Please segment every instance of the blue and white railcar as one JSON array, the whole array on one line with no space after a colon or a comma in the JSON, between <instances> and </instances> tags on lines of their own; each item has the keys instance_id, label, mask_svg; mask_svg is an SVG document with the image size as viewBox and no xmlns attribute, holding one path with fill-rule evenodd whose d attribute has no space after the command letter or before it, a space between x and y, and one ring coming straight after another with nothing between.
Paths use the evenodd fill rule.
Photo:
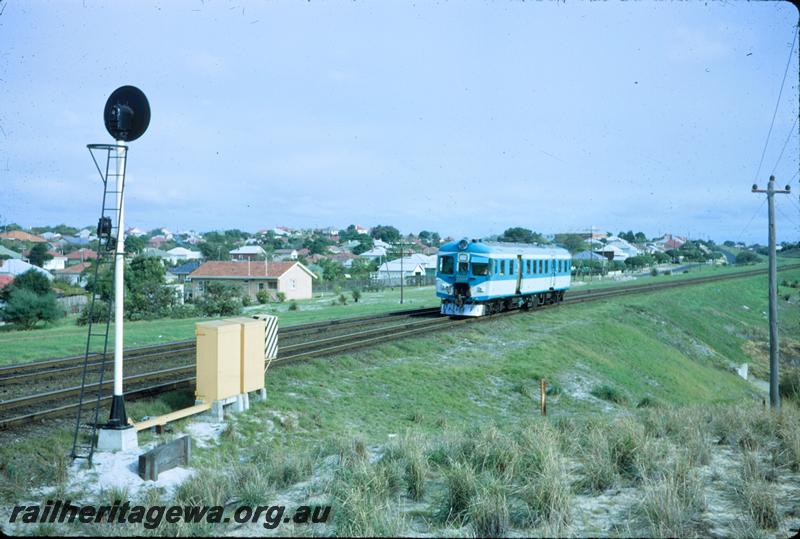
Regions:
<instances>
[{"instance_id":1,"label":"blue and white railcar","mask_svg":"<svg viewBox=\"0 0 800 539\"><path fill-rule=\"evenodd\" d=\"M571 271L571 255L566 249L541 247L525 244L473 241L463 240L442 245L439 252L436 279L436 295L442 299L441 314L457 316L480 316L514 308L527 308L538 305L560 302L570 285Z\"/></svg>"}]
</instances>

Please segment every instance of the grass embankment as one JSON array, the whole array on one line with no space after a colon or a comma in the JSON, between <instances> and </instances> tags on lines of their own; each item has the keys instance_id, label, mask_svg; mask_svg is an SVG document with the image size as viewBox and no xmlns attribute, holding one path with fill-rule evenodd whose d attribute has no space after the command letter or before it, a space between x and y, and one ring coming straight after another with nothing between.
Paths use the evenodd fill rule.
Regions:
<instances>
[{"instance_id":1,"label":"grass embankment","mask_svg":"<svg viewBox=\"0 0 800 539\"><path fill-rule=\"evenodd\" d=\"M463 331L389 343L374 349L272 370L266 375L270 400L231 420L216 444L194 451L196 474L174 494L178 503L288 503L333 503L333 522L327 527L280 527L279 533L494 535L504 534L661 536L720 535L757 536L782 530L799 520L791 506L800 494L800 414L788 402L781 417L761 408L761 392L732 372L732 365L747 362L763 369L766 360L757 347L766 337L765 276L548 310L465 326ZM1 448L3 497L8 501L25 497L32 485L65 479L65 436L55 433L47 440ZM785 288L780 310L784 341L794 351L800 314L798 289ZM187 391L151 402L133 402L128 412L136 419L192 402ZM222 530L212 525L163 525L158 534L215 534ZM549 417L538 417L538 382L543 377L550 381ZM75 501L81 498L81 487L59 482ZM98 533L142 533L139 526L127 530L98 527ZM248 531L254 535L265 532L260 523ZM151 502L162 495L152 490L145 495ZM796 270L781 276L790 280L800 278ZM175 424L176 434L187 425Z\"/></svg>"},{"instance_id":2,"label":"grass embankment","mask_svg":"<svg viewBox=\"0 0 800 539\"><path fill-rule=\"evenodd\" d=\"M290 310L291 302L251 306L244 309L246 315L262 313L276 315L283 326L348 317L365 316L409 308L433 307L440 304L433 287L409 287L404 289L404 305L399 304L400 292L398 287L378 292L364 292L357 303L353 301L349 290L342 290L348 304L339 304L338 295L330 293L312 299L296 301L297 310ZM75 325L76 316L70 316L48 327L27 331L14 330L10 327L0 327L0 365L83 354L86 344L87 327ZM127 322L125 326L125 347L134 347L193 339L195 324L208 318L190 318ZM677 273L657 276L643 275L622 280L593 278L582 284L575 283L575 290L657 282L663 282L674 279L679 280L701 276L733 273L766 267L766 263L749 266L704 266L693 268L687 273ZM111 325L109 348L113 349L114 331ZM792 261L780 261L781 265Z\"/></svg>"}]
</instances>

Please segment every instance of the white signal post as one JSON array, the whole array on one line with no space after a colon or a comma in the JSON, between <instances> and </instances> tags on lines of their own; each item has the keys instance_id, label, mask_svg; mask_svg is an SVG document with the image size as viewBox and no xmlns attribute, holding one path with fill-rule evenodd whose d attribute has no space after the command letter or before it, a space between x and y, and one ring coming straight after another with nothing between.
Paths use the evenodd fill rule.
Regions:
<instances>
[{"instance_id":1,"label":"white signal post","mask_svg":"<svg viewBox=\"0 0 800 539\"><path fill-rule=\"evenodd\" d=\"M124 298L124 257L125 253L124 238L124 207L123 195L127 146L123 145L125 141L117 140L116 201L119 213L115 259L115 273L114 278L115 296L115 316L114 323L115 331L114 364L114 388L113 395L121 397L123 394L123 359L124 341L123 320Z\"/></svg>"}]
</instances>

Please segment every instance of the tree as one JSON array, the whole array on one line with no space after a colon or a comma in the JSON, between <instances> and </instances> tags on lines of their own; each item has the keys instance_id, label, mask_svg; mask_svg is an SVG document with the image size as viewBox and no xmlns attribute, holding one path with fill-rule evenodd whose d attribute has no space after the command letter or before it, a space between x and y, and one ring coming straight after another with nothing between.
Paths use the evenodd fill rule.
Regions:
<instances>
[{"instance_id":1,"label":"tree","mask_svg":"<svg viewBox=\"0 0 800 539\"><path fill-rule=\"evenodd\" d=\"M310 238L306 238L303 245L306 248L308 248L311 254L327 254L327 247L333 243L330 240L320 234L314 233Z\"/></svg>"},{"instance_id":2,"label":"tree","mask_svg":"<svg viewBox=\"0 0 800 539\"><path fill-rule=\"evenodd\" d=\"M392 226L377 225L371 229L370 234L373 238L381 240L388 243L393 243L399 241L401 237L399 230Z\"/></svg>"},{"instance_id":3,"label":"tree","mask_svg":"<svg viewBox=\"0 0 800 539\"><path fill-rule=\"evenodd\" d=\"M11 284L7 286L0 291L0 300L8 301L13 291L22 289L30 291L37 295L44 295L51 292L51 285L50 280L39 270L31 269L15 277Z\"/></svg>"},{"instance_id":4,"label":"tree","mask_svg":"<svg viewBox=\"0 0 800 539\"><path fill-rule=\"evenodd\" d=\"M513 228L506 229L502 235L498 237L498 241L503 242L530 243L546 243L542 235L525 228L519 227L511 227Z\"/></svg>"},{"instance_id":5,"label":"tree","mask_svg":"<svg viewBox=\"0 0 800 539\"><path fill-rule=\"evenodd\" d=\"M146 245L145 241L142 237L136 236L129 236L125 238L125 251L128 253L136 254L142 251Z\"/></svg>"},{"instance_id":6,"label":"tree","mask_svg":"<svg viewBox=\"0 0 800 539\"><path fill-rule=\"evenodd\" d=\"M574 254L575 253L587 250L589 247L584 239L584 235L572 233L567 234L557 234L555 237L555 241Z\"/></svg>"},{"instance_id":7,"label":"tree","mask_svg":"<svg viewBox=\"0 0 800 539\"><path fill-rule=\"evenodd\" d=\"M350 224L347 228L339 231L339 241L343 242L357 239L357 237L359 234L354 224Z\"/></svg>"},{"instance_id":8,"label":"tree","mask_svg":"<svg viewBox=\"0 0 800 539\"><path fill-rule=\"evenodd\" d=\"M195 304L199 311L208 316L226 316L239 314L241 312L242 304L239 290L234 286L212 281L205 283L204 292L195 300Z\"/></svg>"},{"instance_id":9,"label":"tree","mask_svg":"<svg viewBox=\"0 0 800 539\"><path fill-rule=\"evenodd\" d=\"M644 233L640 231L641 232L637 232L634 236L634 239L636 243L644 243L648 240L647 239Z\"/></svg>"},{"instance_id":10,"label":"tree","mask_svg":"<svg viewBox=\"0 0 800 539\"><path fill-rule=\"evenodd\" d=\"M735 262L738 265L742 265L754 263L759 262L761 259L757 254L750 251L741 251L736 255Z\"/></svg>"},{"instance_id":11,"label":"tree","mask_svg":"<svg viewBox=\"0 0 800 539\"><path fill-rule=\"evenodd\" d=\"M125 317L129 320L155 319L168 316L176 302L174 291L165 285L165 269L157 257L137 256L131 262L125 273Z\"/></svg>"},{"instance_id":12,"label":"tree","mask_svg":"<svg viewBox=\"0 0 800 539\"><path fill-rule=\"evenodd\" d=\"M653 254L653 255L657 263L666 263L670 262L671 259L669 255L663 252L658 252L658 251Z\"/></svg>"},{"instance_id":13,"label":"tree","mask_svg":"<svg viewBox=\"0 0 800 539\"><path fill-rule=\"evenodd\" d=\"M359 255L370 250L374 247L374 242L371 236L365 235L359 235L358 238L359 244L352 249L352 254Z\"/></svg>"},{"instance_id":14,"label":"tree","mask_svg":"<svg viewBox=\"0 0 800 539\"><path fill-rule=\"evenodd\" d=\"M734 247L736 243L730 240L727 240L723 242L723 245L727 247Z\"/></svg>"},{"instance_id":15,"label":"tree","mask_svg":"<svg viewBox=\"0 0 800 539\"><path fill-rule=\"evenodd\" d=\"M2 310L2 319L26 329L32 329L39 321L50 322L61 316L61 311L52 292L40 295L28 289L22 288L13 289Z\"/></svg>"},{"instance_id":16,"label":"tree","mask_svg":"<svg viewBox=\"0 0 800 539\"><path fill-rule=\"evenodd\" d=\"M332 281L339 278L343 275L343 268L336 262L332 260L328 259L322 259L318 261L318 265L322 268L323 272L322 278L328 281Z\"/></svg>"},{"instance_id":17,"label":"tree","mask_svg":"<svg viewBox=\"0 0 800 539\"><path fill-rule=\"evenodd\" d=\"M53 255L48 252L48 248L46 243L36 243L31 249L28 257L31 264L39 267L43 266L45 262L53 258Z\"/></svg>"}]
</instances>

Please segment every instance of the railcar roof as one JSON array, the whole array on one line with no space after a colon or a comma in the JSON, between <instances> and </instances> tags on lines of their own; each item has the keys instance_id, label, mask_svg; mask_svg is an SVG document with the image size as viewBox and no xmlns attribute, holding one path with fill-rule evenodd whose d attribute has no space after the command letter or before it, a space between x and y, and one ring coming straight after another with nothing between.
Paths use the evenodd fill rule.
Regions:
<instances>
[{"instance_id":1,"label":"railcar roof","mask_svg":"<svg viewBox=\"0 0 800 539\"><path fill-rule=\"evenodd\" d=\"M569 257L570 253L566 249L555 247L547 247L530 244L518 243L494 242L485 242L481 241L475 242L469 241L465 249L459 249L459 241L454 241L441 246L439 252L441 254L447 252L463 252L481 254L508 254L512 255L523 254L527 254L549 256Z\"/></svg>"}]
</instances>

